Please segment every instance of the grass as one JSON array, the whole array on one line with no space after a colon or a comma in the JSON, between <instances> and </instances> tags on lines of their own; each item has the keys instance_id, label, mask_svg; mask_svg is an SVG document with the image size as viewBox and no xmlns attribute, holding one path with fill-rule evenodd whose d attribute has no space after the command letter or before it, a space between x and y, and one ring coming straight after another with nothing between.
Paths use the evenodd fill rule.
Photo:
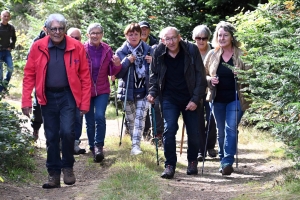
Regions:
<instances>
[{"instance_id":1,"label":"grass","mask_svg":"<svg viewBox=\"0 0 300 200\"><path fill-rule=\"evenodd\" d=\"M130 151L131 147L131 142L129 136L124 136L121 147L120 148L118 142L119 137L110 137L106 138L106 145L111 149L117 149L117 151L112 152L108 151L107 158L115 160L115 163L110 167L108 172L109 176L99 185L99 190L100 194L98 199L160 199L160 195L163 189L162 184L158 180L158 174L163 170L163 166L157 166L155 149L152 145L148 144L142 144L143 154L136 156L130 156L128 152ZM162 156L160 153L160 159Z\"/></svg>"}]
</instances>

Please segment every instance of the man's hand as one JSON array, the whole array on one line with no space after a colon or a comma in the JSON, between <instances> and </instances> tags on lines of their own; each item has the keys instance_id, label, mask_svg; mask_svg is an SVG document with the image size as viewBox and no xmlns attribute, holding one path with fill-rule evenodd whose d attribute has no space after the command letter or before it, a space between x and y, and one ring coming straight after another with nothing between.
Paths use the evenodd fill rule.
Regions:
<instances>
[{"instance_id":1,"label":"man's hand","mask_svg":"<svg viewBox=\"0 0 300 200\"><path fill-rule=\"evenodd\" d=\"M185 111L186 110L188 110L192 111L196 110L197 106L195 103L190 101L186 107Z\"/></svg>"},{"instance_id":2,"label":"man's hand","mask_svg":"<svg viewBox=\"0 0 300 200\"><path fill-rule=\"evenodd\" d=\"M82 116L88 112L89 111L81 110L80 111L80 116Z\"/></svg>"},{"instance_id":3,"label":"man's hand","mask_svg":"<svg viewBox=\"0 0 300 200\"><path fill-rule=\"evenodd\" d=\"M149 94L147 97L147 100L152 104L156 103L155 102L155 98L153 97Z\"/></svg>"},{"instance_id":4,"label":"man's hand","mask_svg":"<svg viewBox=\"0 0 300 200\"><path fill-rule=\"evenodd\" d=\"M29 119L30 117L31 112L32 114L32 108L30 107L26 107L22 108L22 113L28 117Z\"/></svg>"}]
</instances>

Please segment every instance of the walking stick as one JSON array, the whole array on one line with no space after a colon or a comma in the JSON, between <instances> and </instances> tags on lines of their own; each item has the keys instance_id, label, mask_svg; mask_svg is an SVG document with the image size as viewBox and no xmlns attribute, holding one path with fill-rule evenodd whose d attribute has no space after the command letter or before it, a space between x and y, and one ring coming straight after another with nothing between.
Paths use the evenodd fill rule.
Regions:
<instances>
[{"instance_id":1,"label":"walking stick","mask_svg":"<svg viewBox=\"0 0 300 200\"><path fill-rule=\"evenodd\" d=\"M236 106L235 111L236 129L236 168L238 168L238 124L237 120L238 112L238 104L237 100L238 96L237 88L238 90L237 83L237 77L236 74L234 80L235 78L235 102Z\"/></svg>"},{"instance_id":2,"label":"walking stick","mask_svg":"<svg viewBox=\"0 0 300 200\"><path fill-rule=\"evenodd\" d=\"M117 96L117 88L115 82L116 81L112 81L112 85L114 86L114 93L115 99L114 100L116 111L117 121L118 131L120 132L119 122L118 115L118 111Z\"/></svg>"},{"instance_id":3,"label":"walking stick","mask_svg":"<svg viewBox=\"0 0 300 200\"><path fill-rule=\"evenodd\" d=\"M184 134L185 124L183 120L182 130L182 134L180 148L180 155L181 157L183 146L184 138Z\"/></svg>"},{"instance_id":4,"label":"walking stick","mask_svg":"<svg viewBox=\"0 0 300 200\"><path fill-rule=\"evenodd\" d=\"M201 173L203 177L203 173L204 167L205 157L207 149L208 138L210 130L210 125L212 113L213 108L214 104L214 99L216 95L216 90L215 88L214 93L212 97L212 101L211 103L209 116L208 127L206 133L206 139L204 152L202 164L202 171ZM218 78L218 75L214 76L217 78Z\"/></svg>"},{"instance_id":5,"label":"walking stick","mask_svg":"<svg viewBox=\"0 0 300 200\"><path fill-rule=\"evenodd\" d=\"M155 108L154 109L155 104L152 104L151 107L152 116L153 128L153 132L155 141L156 151L157 165L159 165L158 150L158 138L155 136L157 136L156 123Z\"/></svg>"},{"instance_id":6,"label":"walking stick","mask_svg":"<svg viewBox=\"0 0 300 200\"><path fill-rule=\"evenodd\" d=\"M128 69L127 83L126 84L125 96L123 108L123 113L122 124L121 128L120 139L119 146L121 146L122 142L122 137L124 122L125 118L125 114L127 101L127 95L129 82L130 72L130 66Z\"/></svg>"}]
</instances>

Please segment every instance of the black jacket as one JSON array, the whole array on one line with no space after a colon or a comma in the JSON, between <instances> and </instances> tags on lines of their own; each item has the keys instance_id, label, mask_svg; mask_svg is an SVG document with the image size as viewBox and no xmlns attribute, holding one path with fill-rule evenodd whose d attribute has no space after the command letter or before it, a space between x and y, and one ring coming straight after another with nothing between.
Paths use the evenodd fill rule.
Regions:
<instances>
[{"instance_id":1,"label":"black jacket","mask_svg":"<svg viewBox=\"0 0 300 200\"><path fill-rule=\"evenodd\" d=\"M198 47L194 44L190 43L191 42L181 40L179 46L184 50L185 54L185 58L184 63L185 63L184 70L184 76L187 83L188 89L191 96L190 102L191 101L198 105L201 100L205 95L207 84L206 79L206 75L205 70ZM150 66L150 77L149 90L149 94L155 98L159 95L160 101L162 98L162 92L164 89L165 78L165 74L167 69L164 60L164 56L166 53L166 46L162 43L160 43L155 50L153 54L152 62Z\"/></svg>"}]
</instances>

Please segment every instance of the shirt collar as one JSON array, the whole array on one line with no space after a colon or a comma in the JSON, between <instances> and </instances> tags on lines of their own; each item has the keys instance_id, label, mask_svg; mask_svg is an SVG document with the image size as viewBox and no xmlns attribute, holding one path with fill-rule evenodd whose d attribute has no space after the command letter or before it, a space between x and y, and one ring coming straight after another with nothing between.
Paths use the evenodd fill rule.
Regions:
<instances>
[{"instance_id":1,"label":"shirt collar","mask_svg":"<svg viewBox=\"0 0 300 200\"><path fill-rule=\"evenodd\" d=\"M65 36L64 38L58 45L54 45L51 39L51 37L48 43L48 48L51 48L56 47L62 50L64 50L66 47L66 41Z\"/></svg>"}]
</instances>

